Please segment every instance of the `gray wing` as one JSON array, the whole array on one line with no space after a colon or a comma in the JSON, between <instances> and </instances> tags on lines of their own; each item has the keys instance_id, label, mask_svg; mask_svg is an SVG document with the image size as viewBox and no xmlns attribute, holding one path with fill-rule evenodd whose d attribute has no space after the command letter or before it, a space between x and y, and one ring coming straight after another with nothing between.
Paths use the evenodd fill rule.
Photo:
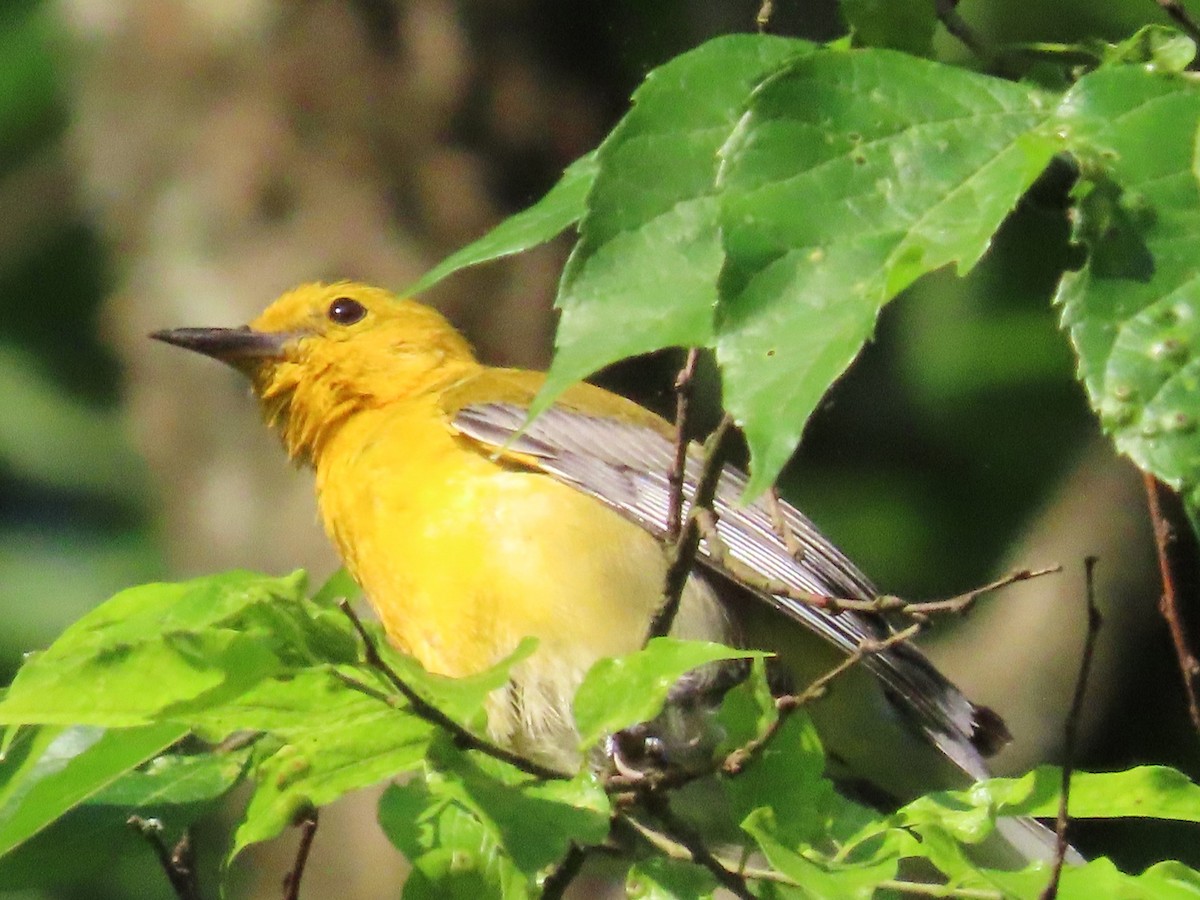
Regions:
<instances>
[{"instance_id":1,"label":"gray wing","mask_svg":"<svg viewBox=\"0 0 1200 900\"><path fill-rule=\"evenodd\" d=\"M464 435L486 446L534 459L536 467L603 502L657 536L666 535L670 489L668 478L674 456L673 442L649 428L557 407L545 411L525 428L526 408L510 402L468 405L457 413L452 424ZM727 465L719 483L713 510L718 514L718 534L732 557L771 579L803 591L847 599L871 599L878 594L868 579L792 505L779 503L784 520L803 552L793 556L776 530L769 507L762 501L743 506L740 502L747 476ZM898 710L964 771L976 779L987 775L982 756L1008 739L1002 723L992 711L974 705L912 646L902 644L865 658L862 665L875 675ZM758 591L720 568L702 542L701 562L747 589L849 655L865 640L883 637L890 631L882 618L845 612L833 614L783 596ZM694 444L687 458L684 495L691 500L703 461Z\"/></svg>"}]
</instances>

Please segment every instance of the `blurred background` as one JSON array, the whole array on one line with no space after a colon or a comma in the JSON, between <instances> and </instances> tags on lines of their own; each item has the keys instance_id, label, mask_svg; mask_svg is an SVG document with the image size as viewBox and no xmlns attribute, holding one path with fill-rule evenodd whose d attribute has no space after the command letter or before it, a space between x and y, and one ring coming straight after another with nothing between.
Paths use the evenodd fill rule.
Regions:
<instances>
[{"instance_id":1,"label":"blurred background","mask_svg":"<svg viewBox=\"0 0 1200 900\"><path fill-rule=\"evenodd\" d=\"M236 373L145 339L157 327L242 324L284 289L304 280L357 278L401 289L436 261L541 195L569 162L598 144L647 70L714 34L750 29L757 3L726 0L588 0L4 0L0 10L0 670L7 682L25 651L48 644L63 626L125 586L242 566L280 574L304 566L318 582L337 565L317 525L309 474L291 470ZM958 593L1011 568L1062 563L1064 573L990 597L963 623L938 629L925 645L969 694L1001 711L1017 738L997 767L1011 772L1057 756L1084 631L1083 556L1099 555L1099 599L1107 616L1085 718L1084 768L1164 761L1200 775L1170 646L1156 612L1157 574L1139 475L1098 436L1048 301L1060 270L1069 263L1065 166L1049 173L1014 214L979 269L962 281L945 272L924 280L886 310L875 342L827 399L786 477L786 491L888 592L921 599ZM427 298L442 307L492 363L544 367L553 333L552 295L570 240L451 279ZM71 853L42 841L0 866L0 896L33 897L171 897L145 845L88 819L72 821ZM1163 14L1152 0L962 2L960 12L989 40L1119 39ZM378 835L369 796L323 816L305 895L373 898L394 895L403 864ZM1078 844L1133 869L1168 855L1200 865L1195 830L1126 825L1080 830ZM604 383L665 408L676 358L669 353L602 373ZM275 896L292 849L287 839L234 870L234 896ZM845 31L832 2L781 2L776 31L823 40ZM202 859L211 862L222 850L219 822L199 834ZM939 50L956 59L961 49L941 34Z\"/></svg>"}]
</instances>

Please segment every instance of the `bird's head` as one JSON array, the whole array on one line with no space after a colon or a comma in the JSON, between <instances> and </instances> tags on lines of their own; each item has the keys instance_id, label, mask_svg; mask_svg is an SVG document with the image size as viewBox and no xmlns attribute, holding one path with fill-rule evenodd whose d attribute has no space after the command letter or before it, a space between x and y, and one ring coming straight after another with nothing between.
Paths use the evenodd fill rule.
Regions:
<instances>
[{"instance_id":1,"label":"bird's head","mask_svg":"<svg viewBox=\"0 0 1200 900\"><path fill-rule=\"evenodd\" d=\"M182 328L156 332L151 337L222 360L250 377L272 424L278 425L292 457L311 457L331 431L356 410L398 402L433 393L469 374L477 365L469 344L440 313L415 301L398 298L386 290L358 283L342 282L333 284L308 283L283 294L249 325L239 328Z\"/></svg>"}]
</instances>

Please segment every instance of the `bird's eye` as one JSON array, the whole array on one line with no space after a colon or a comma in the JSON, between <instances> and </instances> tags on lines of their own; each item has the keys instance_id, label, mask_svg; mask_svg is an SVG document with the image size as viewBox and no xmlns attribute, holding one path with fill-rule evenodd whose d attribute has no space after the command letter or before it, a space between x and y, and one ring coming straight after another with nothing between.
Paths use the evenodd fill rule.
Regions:
<instances>
[{"instance_id":1,"label":"bird's eye","mask_svg":"<svg viewBox=\"0 0 1200 900\"><path fill-rule=\"evenodd\" d=\"M333 301L329 307L327 314L329 319L333 322L340 325L351 325L363 319L366 314L366 309L359 301L346 297L341 297Z\"/></svg>"}]
</instances>

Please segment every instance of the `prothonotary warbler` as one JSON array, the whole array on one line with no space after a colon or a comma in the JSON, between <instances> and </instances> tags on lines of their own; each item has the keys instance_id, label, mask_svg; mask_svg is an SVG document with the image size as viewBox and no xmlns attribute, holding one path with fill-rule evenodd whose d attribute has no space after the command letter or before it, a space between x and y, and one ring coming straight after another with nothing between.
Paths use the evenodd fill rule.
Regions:
<instances>
[{"instance_id":1,"label":"prothonotary warbler","mask_svg":"<svg viewBox=\"0 0 1200 900\"><path fill-rule=\"evenodd\" d=\"M246 328L176 328L153 337L222 360L246 374L291 457L313 467L324 526L393 643L435 673L457 676L479 671L508 656L526 635L539 639L535 653L516 667L506 693L489 707L492 738L542 762L564 767L579 763L570 703L583 675L596 660L637 650L662 599L667 562L664 550L674 426L631 401L586 383L568 390L522 432L527 408L543 383L542 373L483 366L460 334L436 310L378 288L345 282L303 285L283 295ZM999 717L969 701L912 646L901 643L866 658L810 708L835 775L899 802L934 788L961 787L988 774L983 757L1008 739ZM703 551L685 590L672 634L774 650L800 686L833 666L863 643L890 633L882 618L842 611L836 615L742 583ZM877 595L868 579L797 510L782 503L782 517L801 553L780 536L778 509L739 502L745 476L727 467L716 498L720 535L731 556L769 579L829 597L869 599ZM1050 833L1030 819L1003 821L1006 840L1029 859L1051 856Z\"/></svg>"}]
</instances>

